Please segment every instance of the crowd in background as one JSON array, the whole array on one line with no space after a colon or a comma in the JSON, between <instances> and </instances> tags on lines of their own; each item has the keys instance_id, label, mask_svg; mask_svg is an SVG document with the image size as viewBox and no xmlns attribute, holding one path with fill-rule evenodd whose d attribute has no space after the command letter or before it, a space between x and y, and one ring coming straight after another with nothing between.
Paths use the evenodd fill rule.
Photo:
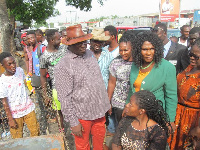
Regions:
<instances>
[{"instance_id":1,"label":"crowd in background","mask_svg":"<svg viewBox=\"0 0 200 150\"><path fill-rule=\"evenodd\" d=\"M0 62L6 71L0 76L0 96L8 121L12 138L23 138L23 124L26 123L31 136L46 135L48 120L53 119L48 117L50 107L55 113L55 120L58 124L59 132L65 133L65 122L69 122L74 139L75 146L77 150L87 150L92 147L94 150L109 149L117 150L124 149L153 149L158 150L169 149L173 150L190 149L200 149L200 55L200 27L191 27L187 25L181 26L181 37L172 37L168 40L167 33L167 26L163 23L158 23L151 31L143 31L137 34L130 30L125 31L116 41L118 34L116 28L110 25L103 28L94 28L92 32L87 34L83 32L81 25L76 25L68 27L60 32L55 29L48 30L44 36L43 32L39 29L21 34L21 48L24 52L26 68L25 70L17 66L15 59L9 52L2 52L0 55ZM36 106L29 96L34 95L37 97L38 106L41 111L38 118L36 118L35 110Z\"/></svg>"}]
</instances>

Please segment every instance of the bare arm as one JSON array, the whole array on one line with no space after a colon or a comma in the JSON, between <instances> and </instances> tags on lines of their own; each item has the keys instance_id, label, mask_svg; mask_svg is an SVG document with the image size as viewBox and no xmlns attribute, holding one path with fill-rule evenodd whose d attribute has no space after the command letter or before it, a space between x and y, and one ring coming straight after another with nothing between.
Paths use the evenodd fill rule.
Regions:
<instances>
[{"instance_id":1,"label":"bare arm","mask_svg":"<svg viewBox=\"0 0 200 150\"><path fill-rule=\"evenodd\" d=\"M46 68L40 68L40 76L41 84L42 88L43 96L47 96L47 85L46 81L47 83L46 74Z\"/></svg>"},{"instance_id":2,"label":"bare arm","mask_svg":"<svg viewBox=\"0 0 200 150\"><path fill-rule=\"evenodd\" d=\"M5 98L2 99L3 106L5 110L6 114L8 118L8 122L10 127L13 128L17 128L17 124L15 120L12 116L9 106L7 100L6 96Z\"/></svg>"},{"instance_id":3,"label":"bare arm","mask_svg":"<svg viewBox=\"0 0 200 150\"><path fill-rule=\"evenodd\" d=\"M113 95L114 90L116 85L116 78L114 77L110 74L109 75L108 88L107 89L109 100L111 104L111 99ZM108 112L111 116L112 113L112 105L110 109Z\"/></svg>"},{"instance_id":4,"label":"bare arm","mask_svg":"<svg viewBox=\"0 0 200 150\"><path fill-rule=\"evenodd\" d=\"M109 99L111 102L111 99L113 95L114 90L116 85L116 78L114 77L110 74L109 75L108 88L107 90Z\"/></svg>"},{"instance_id":5,"label":"bare arm","mask_svg":"<svg viewBox=\"0 0 200 150\"><path fill-rule=\"evenodd\" d=\"M29 59L27 54L26 47L24 47L24 54L25 58L26 70L28 74L29 71Z\"/></svg>"}]
</instances>

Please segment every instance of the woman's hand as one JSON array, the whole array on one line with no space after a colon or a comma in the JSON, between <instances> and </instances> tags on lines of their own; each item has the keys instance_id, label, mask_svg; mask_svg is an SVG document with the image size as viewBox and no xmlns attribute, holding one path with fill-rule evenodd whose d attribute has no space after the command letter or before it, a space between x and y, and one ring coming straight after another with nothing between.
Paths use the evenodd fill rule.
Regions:
<instances>
[{"instance_id":1,"label":"woman's hand","mask_svg":"<svg viewBox=\"0 0 200 150\"><path fill-rule=\"evenodd\" d=\"M18 128L17 124L14 118L10 119L12 118L8 119L9 120L8 123L11 128L16 129Z\"/></svg>"},{"instance_id":2,"label":"woman's hand","mask_svg":"<svg viewBox=\"0 0 200 150\"><path fill-rule=\"evenodd\" d=\"M122 117L126 117L127 116L126 113L125 108L122 113Z\"/></svg>"},{"instance_id":3,"label":"woman's hand","mask_svg":"<svg viewBox=\"0 0 200 150\"><path fill-rule=\"evenodd\" d=\"M111 115L112 114L112 105L109 106L111 107L108 111L108 114Z\"/></svg>"}]
</instances>

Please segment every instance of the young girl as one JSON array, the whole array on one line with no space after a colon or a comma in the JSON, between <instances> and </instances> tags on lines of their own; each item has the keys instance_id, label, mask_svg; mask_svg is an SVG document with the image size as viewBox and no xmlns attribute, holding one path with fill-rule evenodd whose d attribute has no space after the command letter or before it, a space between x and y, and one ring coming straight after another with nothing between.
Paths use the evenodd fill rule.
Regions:
<instances>
[{"instance_id":1,"label":"young girl","mask_svg":"<svg viewBox=\"0 0 200 150\"><path fill-rule=\"evenodd\" d=\"M12 136L12 138L22 138L23 134L23 124L26 123L28 128L30 131L31 136L38 136L39 132L39 128L34 109L35 109L35 105L28 96L26 92L24 81L25 79L25 75L23 69L19 67L16 67L16 63L15 60L10 53L6 52L2 52L0 55L0 62L5 69L5 72L1 75L0 80L0 98L2 101L6 114L8 118L8 122L10 127L10 131Z\"/></svg>"},{"instance_id":2,"label":"young girl","mask_svg":"<svg viewBox=\"0 0 200 150\"><path fill-rule=\"evenodd\" d=\"M129 103L126 105L125 110L127 117L123 117L120 122L113 139L113 150L122 150L120 149L128 150L132 149L153 150L163 150L166 148L167 142L167 137L168 137L170 133L167 124L170 124L169 120L162 106L162 102L160 100L156 100L156 98L154 94L146 90L142 90L134 93L131 98Z\"/></svg>"}]
</instances>

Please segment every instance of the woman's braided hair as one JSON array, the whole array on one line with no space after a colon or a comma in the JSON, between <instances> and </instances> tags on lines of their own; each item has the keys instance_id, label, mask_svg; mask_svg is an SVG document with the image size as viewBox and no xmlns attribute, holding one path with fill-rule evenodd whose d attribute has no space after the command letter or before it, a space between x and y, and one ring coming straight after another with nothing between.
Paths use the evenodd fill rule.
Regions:
<instances>
[{"instance_id":1,"label":"woman's braided hair","mask_svg":"<svg viewBox=\"0 0 200 150\"><path fill-rule=\"evenodd\" d=\"M166 134L167 137L169 137L171 133L171 131L167 125L168 125L171 127L168 115L167 114L164 110L162 104L163 106L162 101L156 99L155 95L151 92L146 90L142 90L135 93L134 94L136 98L136 104L140 107L138 108L143 109L145 110L149 120L150 119L151 119L158 123L164 130ZM125 118L120 121L120 128L117 129L120 130L120 135L119 133L118 138L121 138L124 133L131 124L136 118L135 117L127 116ZM148 133L147 137L148 143L151 143L150 138L150 134L147 128L147 133ZM147 123L146 126L147 127Z\"/></svg>"},{"instance_id":2,"label":"woman's braided hair","mask_svg":"<svg viewBox=\"0 0 200 150\"><path fill-rule=\"evenodd\" d=\"M133 51L132 56L133 54L133 60L136 66L137 65L139 68L142 65L143 61L141 51L143 43L146 41L150 42L154 47L155 49L154 58L155 66L157 67L159 62L160 62L163 57L163 49L164 49L162 41L161 41L157 35L149 31L146 31L141 34L138 34L136 37L136 39L134 43Z\"/></svg>"},{"instance_id":3,"label":"woman's braided hair","mask_svg":"<svg viewBox=\"0 0 200 150\"><path fill-rule=\"evenodd\" d=\"M170 133L169 134L169 129L167 125L170 125L170 121L168 115L163 108L163 104L162 101L156 99L155 95L151 92L146 90L142 90L140 91L139 91L134 94L136 97L136 103L139 107L140 109L144 109L146 112L148 118L154 120L156 122L165 130L167 137L169 137Z\"/></svg>"}]
</instances>

